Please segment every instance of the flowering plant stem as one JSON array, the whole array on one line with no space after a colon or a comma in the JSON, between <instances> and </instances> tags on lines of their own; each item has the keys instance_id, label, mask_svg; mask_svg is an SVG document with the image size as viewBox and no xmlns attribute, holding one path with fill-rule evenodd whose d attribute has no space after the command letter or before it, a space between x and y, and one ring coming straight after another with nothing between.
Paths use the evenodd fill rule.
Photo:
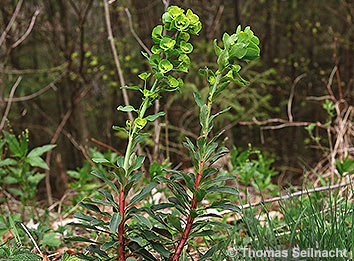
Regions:
<instances>
[{"instance_id":1,"label":"flowering plant stem","mask_svg":"<svg viewBox=\"0 0 354 261\"><path fill-rule=\"evenodd\" d=\"M119 260L125 261L125 241L124 237L125 229L124 231L125 217L125 210L126 205L125 192L125 185L127 183L128 177L125 177L125 184L122 184L121 185L119 193L119 212L122 217L122 219L118 227L119 249ZM138 131L138 128L135 124L129 133L128 142L124 158L124 167L125 173L128 173L129 164L129 160L132 152L132 148L133 142L135 136ZM141 104L139 114L139 118L143 118L147 109L151 103L151 97L145 96ZM154 92L157 86L158 80L156 79L150 91Z\"/></svg>"},{"instance_id":2,"label":"flowering plant stem","mask_svg":"<svg viewBox=\"0 0 354 261\"><path fill-rule=\"evenodd\" d=\"M183 249L187 241L192 227L194 222L194 218L192 217L191 213L189 213L186 224L185 228L172 260L174 261L178 261L182 252ZM223 73L218 72L214 83L209 93L209 95L207 107L208 109L206 122L209 122L213 99L213 95L220 81L222 74ZM204 165L205 161L204 157L200 157L199 161L198 162L198 168L194 185L195 193L196 193L199 186L199 184L203 174ZM196 199L196 195L194 194L191 202L190 209L191 210L196 210L197 206ZM209 127L207 126L202 132L201 136L200 137L207 139L207 138L209 131Z\"/></svg>"}]
</instances>

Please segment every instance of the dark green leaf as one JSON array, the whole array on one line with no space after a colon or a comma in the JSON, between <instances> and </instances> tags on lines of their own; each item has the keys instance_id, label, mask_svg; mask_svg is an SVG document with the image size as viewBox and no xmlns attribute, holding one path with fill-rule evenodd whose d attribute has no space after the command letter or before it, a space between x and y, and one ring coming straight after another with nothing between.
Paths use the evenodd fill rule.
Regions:
<instances>
[{"instance_id":1,"label":"dark green leaf","mask_svg":"<svg viewBox=\"0 0 354 261\"><path fill-rule=\"evenodd\" d=\"M150 242L154 250L160 254L162 256L166 258L167 258L171 255L170 254L166 248L160 243L158 242L152 241Z\"/></svg>"},{"instance_id":2,"label":"dark green leaf","mask_svg":"<svg viewBox=\"0 0 354 261\"><path fill-rule=\"evenodd\" d=\"M135 214L132 215L137 219L138 222L143 224L147 226L150 229L152 229L152 225L150 221L146 218L143 216Z\"/></svg>"},{"instance_id":3,"label":"dark green leaf","mask_svg":"<svg viewBox=\"0 0 354 261\"><path fill-rule=\"evenodd\" d=\"M9 146L10 151L12 152L14 157L20 157L24 156L19 143L15 135L9 133L5 131L3 131L4 137L5 135L5 140L6 140Z\"/></svg>"},{"instance_id":4,"label":"dark green leaf","mask_svg":"<svg viewBox=\"0 0 354 261\"><path fill-rule=\"evenodd\" d=\"M108 258L110 257L106 254L108 253L106 253L100 249L100 247L94 244L92 244L88 246L87 249L89 251L95 253L104 258Z\"/></svg>"},{"instance_id":5,"label":"dark green leaf","mask_svg":"<svg viewBox=\"0 0 354 261\"><path fill-rule=\"evenodd\" d=\"M144 199L147 195L147 194L151 192L151 190L157 186L159 184L155 182L153 182L142 189L141 192L133 197L128 205L128 207L133 205L138 202L139 202Z\"/></svg>"},{"instance_id":6,"label":"dark green leaf","mask_svg":"<svg viewBox=\"0 0 354 261\"><path fill-rule=\"evenodd\" d=\"M208 193L213 192L225 193L237 195L239 192L236 188L232 187L225 187L211 186L213 187L209 187L207 190Z\"/></svg>"},{"instance_id":7,"label":"dark green leaf","mask_svg":"<svg viewBox=\"0 0 354 261\"><path fill-rule=\"evenodd\" d=\"M109 224L109 229L110 227L111 232L116 233L119 225L120 224L122 220L122 216L121 213L115 213L117 212L113 213L112 217Z\"/></svg>"},{"instance_id":8,"label":"dark green leaf","mask_svg":"<svg viewBox=\"0 0 354 261\"><path fill-rule=\"evenodd\" d=\"M119 194L119 192L117 188L113 182L107 179L104 175L99 172L95 170L91 172L91 174L101 179L106 183L118 194Z\"/></svg>"}]
</instances>

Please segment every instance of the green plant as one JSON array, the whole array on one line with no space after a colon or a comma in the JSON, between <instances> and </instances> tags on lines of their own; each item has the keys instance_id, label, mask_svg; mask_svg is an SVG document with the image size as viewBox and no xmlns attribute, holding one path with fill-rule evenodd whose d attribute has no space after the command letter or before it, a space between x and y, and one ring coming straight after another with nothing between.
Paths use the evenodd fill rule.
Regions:
<instances>
[{"instance_id":1,"label":"green plant","mask_svg":"<svg viewBox=\"0 0 354 261\"><path fill-rule=\"evenodd\" d=\"M291 197L283 201L279 201L279 218L272 218L270 215L270 207L265 205L260 209L242 209L242 221L234 231L244 230L243 236L248 239L245 243L241 242L238 245L232 244L229 245L235 248L245 247L257 251L276 250L281 251L288 250L286 260L298 260L291 256L294 248L305 250L311 248L315 250L347 250L347 255L349 250L353 249L354 230L352 224L354 220L354 216L352 210L354 206L352 201L346 196L343 197L338 195L338 190L331 190L322 192L310 193L304 190L302 197ZM269 260L273 260L270 258L255 258L240 256L229 257L230 255L223 256L228 260ZM335 257L315 257L310 260L334 260ZM344 196L353 193L353 186L345 189ZM335 260L347 260L349 256L341 258L339 255ZM235 238L239 237L239 233L235 232L231 237ZM265 220L261 223L260 216L266 216Z\"/></svg>"},{"instance_id":2,"label":"green plant","mask_svg":"<svg viewBox=\"0 0 354 261\"><path fill-rule=\"evenodd\" d=\"M262 192L267 189L272 190L277 188L277 186L271 183L271 178L279 173L270 167L274 160L275 159L267 158L258 150L254 150L250 147L246 150L240 153L235 146L230 154L232 167L231 174L238 176L238 180L247 188L250 184L251 185L258 189L259 188Z\"/></svg>"},{"instance_id":3,"label":"green plant","mask_svg":"<svg viewBox=\"0 0 354 261\"><path fill-rule=\"evenodd\" d=\"M0 151L1 155L0 166L1 168L0 183L6 185L9 192L18 197L19 197L23 206L27 206L29 201L35 209L36 203L33 199L36 194L38 183L45 177L45 173L40 173L40 170L45 170L49 169L46 163L41 157L44 153L54 148L57 145L46 145L34 148L29 152L28 143L29 137L27 129L18 138L13 134L3 131L4 138L0 142ZM16 187L11 186L16 184Z\"/></svg>"},{"instance_id":4,"label":"green plant","mask_svg":"<svg viewBox=\"0 0 354 261\"><path fill-rule=\"evenodd\" d=\"M91 163L86 159L81 167L75 169L77 170L68 170L67 173L72 179L68 184L68 187L76 191L75 197L71 197L71 202L75 205L94 191L98 189L102 184L94 181L95 177L89 173L94 170L100 173L109 179L110 175L103 165L97 164L94 168ZM118 158L118 154L114 152L109 151L105 153L102 153L94 148L90 148L89 153L90 157L95 158L97 162L97 160L103 160L103 161L107 160L111 162L116 162Z\"/></svg>"},{"instance_id":5,"label":"green plant","mask_svg":"<svg viewBox=\"0 0 354 261\"><path fill-rule=\"evenodd\" d=\"M209 237L214 233L213 226L219 223L215 221L197 220L209 216L206 212L207 209L217 208L238 211L237 207L231 204L226 200L217 201L208 206L200 205L201 201L205 198L207 194L216 193L237 194L238 190L234 187L218 185L219 181L233 180L235 176L223 176L217 177L218 168L212 165L229 151L223 147L219 147L216 141L221 135L223 131L208 140L208 136L213 128L213 121L216 117L230 109L228 108L218 113L212 114L212 104L221 92L229 85L233 83L243 86L248 82L239 75L241 68L238 61L250 61L259 58L260 49L258 48L259 40L247 26L242 32L241 26L238 26L235 33L231 35L224 33L222 40L223 42L223 48L219 47L216 39L214 42L214 47L217 58L218 69L215 72L207 68L200 70L200 74L205 77L209 85L209 92L206 105L198 92L194 93L195 100L200 109L200 117L201 133L197 140L195 145L188 139L184 144L190 153L194 167L193 173L174 172L170 178L160 178L160 180L166 183L176 197L169 199L173 206L180 212L179 214L185 217L185 227L181 231L181 226L179 222L180 216L169 219L176 220L172 224L176 232L182 234L176 249L171 260L177 261L180 259L183 249L187 241L191 237ZM209 249L201 258L203 260L211 256L215 252L223 248L225 243L220 242ZM188 194L177 180L183 180L191 195Z\"/></svg>"},{"instance_id":6,"label":"green plant","mask_svg":"<svg viewBox=\"0 0 354 261\"><path fill-rule=\"evenodd\" d=\"M30 251L27 247L15 244L10 241L8 241L1 245L0 246L0 261L10 260L17 261L24 261L22 260L31 261L38 261L43 259L39 256L31 252Z\"/></svg>"},{"instance_id":7,"label":"green plant","mask_svg":"<svg viewBox=\"0 0 354 261\"><path fill-rule=\"evenodd\" d=\"M141 247L136 248L137 242L130 242L126 240L131 228L125 224L130 219L136 219L143 225L151 226L150 222L143 216L139 215L137 210L134 205L145 198L158 183L153 182L144 188L128 202L126 202L126 196L134 185L140 180L142 172L137 170L142 166L145 157L141 155L137 156L134 150L138 144L142 142L147 134L142 131L148 121L153 121L160 116L165 114L162 112L147 116L145 115L147 110L152 104L154 100L159 99L162 92L169 91L175 91L182 87L183 83L182 79L177 77L180 72L187 72L190 62L188 54L192 52L193 48L192 44L188 42L190 38L190 34L197 34L201 29L201 23L198 18L190 9L185 13L183 9L175 6L171 6L162 18L164 25L159 25L154 28L152 32L152 37L155 44L151 49L153 54L149 57L146 53L142 53L148 60L152 67L152 74L154 80L151 89L148 88L149 78L151 74L146 72L139 74L139 77L144 83L142 87L134 86L125 86L120 88L129 89L139 91L143 95L141 104L138 109L131 106L120 106L116 109L126 112L133 112L138 115L133 122L127 120L125 128L114 126L113 129L125 132L128 137L128 142L124 158L120 156L115 163L105 159L92 159L95 163L104 165L111 170L111 174L115 177L119 184L119 188L110 180L101 173L93 170L92 174L109 184L114 191L118 196L118 204L114 200L112 194L104 190L99 190L105 197L108 203L114 210L114 214L102 213L97 206L91 204L99 202L93 201L80 204L85 207L109 218L109 222L86 216L80 213L75 214L77 217L92 223L95 219L95 225L110 230L111 241L103 246L105 250L118 244L119 260L126 260L126 245L133 251L142 252ZM91 244L90 249L102 256L102 252ZM171 36L167 35L163 35L163 28L171 32Z\"/></svg>"},{"instance_id":8,"label":"green plant","mask_svg":"<svg viewBox=\"0 0 354 261\"><path fill-rule=\"evenodd\" d=\"M127 195L133 186L138 183L142 174L139 170L143 163L145 157L141 155L137 156L134 150L147 134L142 132L148 121L152 121L165 114L161 112L153 115L145 116L147 110L155 99L160 98L160 92L179 90L183 83L182 79L175 76L179 72L187 72L190 61L188 54L193 51L193 45L188 42L191 34L197 34L201 29L201 24L198 17L190 9L185 13L183 9L172 5L162 17L164 25L157 25L152 32L152 37L155 44L151 49L153 54L149 56L143 53L151 65L154 81L151 88L147 88L149 78L152 73L143 73L138 76L144 81L143 87L133 86L122 88L140 91L143 95L139 109L132 106L119 106L118 110L126 112L134 112L137 116L133 122L127 120L125 128L113 126L113 129L125 132L128 137L128 142L124 158L119 156L116 163L105 159L92 159L95 163L105 165L119 184L119 188L108 178L98 171L93 171L92 174L100 178L111 187L118 197L118 202L115 202L113 195L105 190L98 190L105 197L106 202L96 199L88 199L79 204L84 207L99 214L102 218L98 218L80 213L76 213L75 217L85 221L82 226L101 232L106 232L111 239L100 247L95 244L89 245L88 250L95 253L97 257L105 259L110 257L105 251L111 248L118 248L118 254L119 260L126 260L127 256L126 246L135 255L141 256L146 260L157 260L147 249L148 246L159 254L161 259L179 260L181 256L184 261L187 253L182 253L187 240L192 237L208 237L214 233L212 229L215 224L221 224L216 221L199 220L213 215L205 214L206 210L211 208L226 209L237 211L237 207L229 203L225 200L214 202L208 207L199 204L208 193L223 193L238 194L235 187L214 185L219 181L232 180L234 176L212 178L217 174L218 170L213 164L228 152L226 148L218 146L216 142L222 132L209 140L209 135L213 127L213 120L228 109L212 114L212 104L221 92L229 85L233 83L243 86L247 83L239 74L241 67L237 62L256 60L259 56L259 40L247 26L242 32L240 25L234 34L230 35L225 33L223 37L223 48L219 47L215 39L214 45L218 68L215 72L207 68L200 70L201 75L205 77L209 85L209 93L206 105L198 92L194 93L195 100L200 109L200 117L201 133L196 142L196 147L188 138L184 144L190 152L194 167L194 173L186 174L180 171L166 170L171 175L169 178L158 174L153 181L145 187L127 203ZM162 203L148 207L142 207L138 208L137 204L141 201L159 184L155 181L165 182L173 195L168 199L170 203ZM201 259L205 259L223 247L221 243L212 247ZM110 205L113 209L113 215L101 211L96 205ZM163 28L171 32L171 36L163 34ZM91 242L80 237L73 239ZM184 228L180 220L184 217ZM143 213L150 215L151 221ZM182 184L182 180L186 184L186 189ZM126 224L131 219L131 224Z\"/></svg>"}]
</instances>

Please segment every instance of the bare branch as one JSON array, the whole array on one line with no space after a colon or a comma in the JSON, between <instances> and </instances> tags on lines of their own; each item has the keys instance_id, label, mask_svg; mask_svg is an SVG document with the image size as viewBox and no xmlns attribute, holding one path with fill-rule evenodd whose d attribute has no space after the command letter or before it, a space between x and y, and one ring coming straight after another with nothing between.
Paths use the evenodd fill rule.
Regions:
<instances>
[{"instance_id":1,"label":"bare branch","mask_svg":"<svg viewBox=\"0 0 354 261\"><path fill-rule=\"evenodd\" d=\"M244 209L258 206L262 204L268 203L285 200L291 198L309 194L311 193L325 191L334 189L346 186L351 184L353 182L351 181L347 182L328 186L318 187L304 191L300 191L293 193L289 195L281 196L268 199L259 201L255 203L252 203L245 205L239 207Z\"/></svg>"},{"instance_id":2,"label":"bare branch","mask_svg":"<svg viewBox=\"0 0 354 261\"><path fill-rule=\"evenodd\" d=\"M0 38L0 46L2 45L5 39L7 34L11 28L17 17L23 2L23 0L19 0L19 2L18 2L15 10L5 30L2 34Z\"/></svg>"},{"instance_id":3,"label":"bare branch","mask_svg":"<svg viewBox=\"0 0 354 261\"><path fill-rule=\"evenodd\" d=\"M6 69L1 72L4 72L6 74L14 75L17 74L21 74L38 73L45 73L59 71L64 69L68 66L68 62L66 62L58 66L50 68L42 69L24 69L20 70L14 69Z\"/></svg>"},{"instance_id":4,"label":"bare branch","mask_svg":"<svg viewBox=\"0 0 354 261\"><path fill-rule=\"evenodd\" d=\"M116 149L104 143L93 138L88 138L91 142L95 143L112 151L117 153L119 156L123 156L123 154L121 153Z\"/></svg>"},{"instance_id":5,"label":"bare branch","mask_svg":"<svg viewBox=\"0 0 354 261\"><path fill-rule=\"evenodd\" d=\"M293 122L293 117L291 111L292 104L294 96L295 91L295 87L298 82L304 77L306 76L306 73L304 73L302 74L295 78L295 79L291 87L291 90L288 103L288 117L290 122Z\"/></svg>"},{"instance_id":6,"label":"bare branch","mask_svg":"<svg viewBox=\"0 0 354 261\"><path fill-rule=\"evenodd\" d=\"M278 129L291 126L307 126L313 124L314 124L318 127L320 127L324 129L327 129L327 126L324 125L319 122L292 122L282 119L275 118L263 121L259 121L255 118L253 118L253 121L243 122L238 122L238 124L243 125L266 125L272 123L282 123L281 125L269 126L261 127L264 129Z\"/></svg>"},{"instance_id":7,"label":"bare branch","mask_svg":"<svg viewBox=\"0 0 354 261\"><path fill-rule=\"evenodd\" d=\"M50 142L50 144L54 144L58 141L59 136L70 117L73 111L73 107L79 103L86 95L89 92L90 88L86 88L81 92L79 96L77 96L72 105L67 111L63 117L56 130ZM45 180L47 196L49 205L52 205L53 200L52 197L52 190L51 190L49 170L46 170L45 174L46 174ZM46 153L46 163L49 167L50 164L52 151L51 150Z\"/></svg>"},{"instance_id":8,"label":"bare branch","mask_svg":"<svg viewBox=\"0 0 354 261\"><path fill-rule=\"evenodd\" d=\"M121 86L126 86L126 85L121 67L118 57L118 56L114 41L114 37L112 31L110 17L109 10L109 6L107 0L104 0L105 19L108 33L108 38L110 42L111 47L113 54L116 67L118 73ZM122 92L125 105L128 106L129 104L129 100L128 95L126 89L122 89ZM128 116L131 121L134 121L133 117L131 112L128 112Z\"/></svg>"},{"instance_id":9,"label":"bare branch","mask_svg":"<svg viewBox=\"0 0 354 261\"><path fill-rule=\"evenodd\" d=\"M145 50L145 52L149 54L150 55L152 55L151 51L150 51L144 43L139 37L136 33L133 27L132 19L131 16L130 12L128 8L125 8L125 11L128 17L129 25L130 30L132 34L141 47Z\"/></svg>"},{"instance_id":10,"label":"bare branch","mask_svg":"<svg viewBox=\"0 0 354 261\"><path fill-rule=\"evenodd\" d=\"M66 73L64 72L56 78L56 79L46 86L38 91L30 95L22 97L19 97L13 98L12 102L21 102L30 100L35 98L39 96L45 92L52 88L54 89L55 87L55 83L56 83L63 78ZM6 101L7 101L10 99L8 98L3 99Z\"/></svg>"},{"instance_id":11,"label":"bare branch","mask_svg":"<svg viewBox=\"0 0 354 261\"><path fill-rule=\"evenodd\" d=\"M19 39L13 44L12 44L11 48L15 48L25 40L28 36L32 30L35 23L36 17L39 15L40 11L41 10L36 10L33 16L32 17L31 21L28 28L23 36Z\"/></svg>"},{"instance_id":12,"label":"bare branch","mask_svg":"<svg viewBox=\"0 0 354 261\"><path fill-rule=\"evenodd\" d=\"M15 83L12 88L9 96L7 106L4 113L2 120L0 124L0 130L2 130L4 126L6 120L11 107L11 106L13 99L14 94L18 86L22 79L22 77L20 76Z\"/></svg>"},{"instance_id":13,"label":"bare branch","mask_svg":"<svg viewBox=\"0 0 354 261\"><path fill-rule=\"evenodd\" d=\"M335 102L337 102L337 101L331 88L331 87L333 80L334 74L335 74L337 70L337 66L334 66L333 70L331 71L327 86L327 89L330 95L332 100Z\"/></svg>"}]
</instances>

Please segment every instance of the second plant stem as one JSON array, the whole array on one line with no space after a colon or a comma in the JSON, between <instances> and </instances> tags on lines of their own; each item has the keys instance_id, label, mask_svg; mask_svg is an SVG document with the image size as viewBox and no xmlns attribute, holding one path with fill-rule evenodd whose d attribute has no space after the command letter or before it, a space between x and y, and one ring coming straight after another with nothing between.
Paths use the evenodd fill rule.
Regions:
<instances>
[{"instance_id":1,"label":"second plant stem","mask_svg":"<svg viewBox=\"0 0 354 261\"><path fill-rule=\"evenodd\" d=\"M187 241L193 225L195 218L192 217L191 212L197 208L196 196L196 192L199 186L199 184L203 174L204 164L204 155L200 155L200 158L198 162L198 167L195 180L194 187L195 193L194 193L190 207L190 212L188 216L185 228L172 260L174 261L178 261L185 245ZM208 135L209 129L209 121L212 105L213 96L219 83L222 74L218 73L209 95L207 107L208 108L207 117L206 121L207 123L206 129L203 131L201 136L206 139Z\"/></svg>"}]
</instances>

